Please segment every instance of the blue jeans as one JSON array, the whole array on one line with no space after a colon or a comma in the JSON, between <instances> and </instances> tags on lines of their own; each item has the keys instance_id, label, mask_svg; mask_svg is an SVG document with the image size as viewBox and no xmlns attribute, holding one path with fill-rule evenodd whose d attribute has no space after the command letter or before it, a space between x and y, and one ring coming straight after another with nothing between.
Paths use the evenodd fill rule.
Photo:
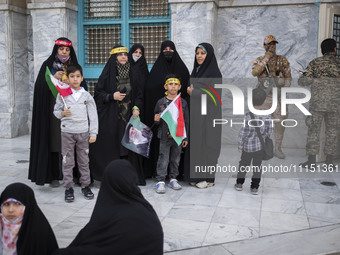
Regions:
<instances>
[{"instance_id":1,"label":"blue jeans","mask_svg":"<svg viewBox=\"0 0 340 255\"><path fill-rule=\"evenodd\" d=\"M160 140L159 157L158 156L157 169L157 178L156 176L157 181L165 181L165 178L167 174L168 164L169 166L169 175L170 179L175 179L179 173L178 170L180 158L182 147L177 145L177 144L173 138L168 138L165 140Z\"/></svg>"}]
</instances>

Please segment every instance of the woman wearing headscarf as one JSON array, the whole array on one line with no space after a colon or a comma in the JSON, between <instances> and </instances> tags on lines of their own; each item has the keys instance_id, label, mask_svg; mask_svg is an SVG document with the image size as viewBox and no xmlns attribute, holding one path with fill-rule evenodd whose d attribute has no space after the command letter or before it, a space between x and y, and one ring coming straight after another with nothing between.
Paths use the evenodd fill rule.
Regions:
<instances>
[{"instance_id":1,"label":"woman wearing headscarf","mask_svg":"<svg viewBox=\"0 0 340 255\"><path fill-rule=\"evenodd\" d=\"M55 103L55 99L48 86L45 77L46 67L48 67L55 78L67 82L66 74L65 70L70 63L78 64L77 58L71 41L67 38L61 37L56 40L52 53L46 61L42 65L36 80L34 90L32 117L31 139L29 173L28 178L38 185L43 185L50 182L53 186L59 186L59 181L61 178L61 138L60 121L54 116L53 111ZM87 86L85 80L81 84L87 91Z\"/></svg>"},{"instance_id":2,"label":"woman wearing headscarf","mask_svg":"<svg viewBox=\"0 0 340 255\"><path fill-rule=\"evenodd\" d=\"M189 84L190 75L188 70L177 51L175 45L172 41L167 40L161 44L160 53L150 72L150 74L145 86L144 93L145 97L144 104L144 121L147 126L151 127L154 122L154 109L157 102L160 98L164 97L165 91L164 87L166 74L174 74L178 76L182 86L180 91L182 99L187 97L187 87ZM155 173L158 156L159 144L155 130L156 126L152 129L154 133L150 148L150 158L144 161L144 172L148 178L150 177ZM180 170L180 175L184 173Z\"/></svg>"},{"instance_id":3,"label":"woman wearing headscarf","mask_svg":"<svg viewBox=\"0 0 340 255\"><path fill-rule=\"evenodd\" d=\"M135 118L139 116L143 98L137 73L130 65L128 61L127 48L117 44L111 51L111 55L106 64L95 88L94 97L97 106L99 126L99 130L96 143L90 144L90 169L93 178L102 182L104 169L112 160L122 158L128 159L135 163L137 154L127 149L120 144L123 138L126 126L133 114ZM146 183L141 169L137 169L140 183L142 185Z\"/></svg>"},{"instance_id":4,"label":"woman wearing headscarf","mask_svg":"<svg viewBox=\"0 0 340 255\"><path fill-rule=\"evenodd\" d=\"M0 196L1 213L0 218L0 238L1 246L0 254L36 255L50 255L54 250L58 249L58 245L55 236L49 223L44 215L38 206L32 189L26 185L21 183L14 183L7 186Z\"/></svg>"},{"instance_id":5,"label":"woman wearing headscarf","mask_svg":"<svg viewBox=\"0 0 340 255\"><path fill-rule=\"evenodd\" d=\"M200 43L195 50L194 68L191 74L191 81L193 84L187 89L190 96L190 140L189 144L191 149L186 151L185 158L185 165L190 167L185 167L184 179L199 188L206 188L214 185L215 175L207 171L194 176L190 176L190 171L192 175L195 171L195 166L203 167L216 166L220 152L221 142L221 125L213 126L213 119L221 119L221 106L220 102L221 90L214 88L214 85L222 83L222 75L219 69L212 45L208 43ZM214 99L207 95L207 111L206 115L202 115L201 110L201 95L206 94L206 91L210 92Z\"/></svg>"},{"instance_id":6,"label":"woman wearing headscarf","mask_svg":"<svg viewBox=\"0 0 340 255\"><path fill-rule=\"evenodd\" d=\"M148 66L146 61L145 54L144 46L140 44L134 44L130 49L128 56L129 61L131 68L133 68L137 71L138 75L141 80L142 92L144 92L144 89L145 83L149 75L149 73Z\"/></svg>"},{"instance_id":7,"label":"woman wearing headscarf","mask_svg":"<svg viewBox=\"0 0 340 255\"><path fill-rule=\"evenodd\" d=\"M153 208L143 196L140 190L137 186L137 177L135 171L130 163L125 160L115 160L110 163L105 170L103 180L93 212L89 222L78 234L71 244L66 248L57 251L52 255L76 255L80 254L85 255L91 255L95 254L106 255L116 254L125 255L145 255L158 255L163 254L163 231L159 220Z\"/></svg>"}]
</instances>

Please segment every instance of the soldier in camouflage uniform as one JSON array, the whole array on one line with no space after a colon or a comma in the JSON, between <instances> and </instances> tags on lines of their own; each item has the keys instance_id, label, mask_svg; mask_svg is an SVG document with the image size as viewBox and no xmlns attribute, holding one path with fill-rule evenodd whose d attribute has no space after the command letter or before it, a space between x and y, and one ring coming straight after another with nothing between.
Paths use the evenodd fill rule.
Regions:
<instances>
[{"instance_id":1,"label":"soldier in camouflage uniform","mask_svg":"<svg viewBox=\"0 0 340 255\"><path fill-rule=\"evenodd\" d=\"M278 88L278 103L276 109L272 115L274 122L275 147L274 154L277 157L281 159L285 159L285 154L282 152L281 147L285 128L281 125L281 121L288 117L288 108L286 115L281 115L281 87L290 87L291 83L291 76L290 65L288 61L285 57L280 55L276 55L276 45L278 42L273 35L267 35L264 40L264 49L266 50L265 55L258 58L254 61L252 69L252 75L258 77L259 86L267 91L267 97L263 109L270 109L272 105L272 98L273 96L271 91L268 92L268 87L270 86ZM273 77L271 80L268 76L268 70Z\"/></svg>"},{"instance_id":2,"label":"soldier in camouflage uniform","mask_svg":"<svg viewBox=\"0 0 340 255\"><path fill-rule=\"evenodd\" d=\"M326 161L327 167L334 167L332 160L334 155L336 155L337 143L337 128L339 120L340 90L340 59L336 57L336 41L332 39L325 39L321 44L321 49L323 56L312 60L303 74L298 81L299 86L307 86L311 85L311 98L309 106L309 109L312 115L306 118L306 124L308 128L308 135L306 148L308 156L308 161L300 164L301 166L306 167L315 166L316 160L316 155L319 153L320 141L319 137L322 121L325 120L326 132L326 138L324 150L326 157Z\"/></svg>"}]
</instances>

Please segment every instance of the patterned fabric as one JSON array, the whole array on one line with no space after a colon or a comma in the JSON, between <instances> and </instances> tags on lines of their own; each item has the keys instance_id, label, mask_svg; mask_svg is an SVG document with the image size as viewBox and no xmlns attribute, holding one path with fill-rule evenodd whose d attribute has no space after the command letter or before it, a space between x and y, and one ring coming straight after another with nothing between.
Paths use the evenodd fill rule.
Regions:
<instances>
[{"instance_id":1,"label":"patterned fabric","mask_svg":"<svg viewBox=\"0 0 340 255\"><path fill-rule=\"evenodd\" d=\"M118 76L121 78L129 78L130 68L130 64L128 61L127 63L123 65L121 64L117 61L116 63L117 65Z\"/></svg>"},{"instance_id":2,"label":"patterned fabric","mask_svg":"<svg viewBox=\"0 0 340 255\"><path fill-rule=\"evenodd\" d=\"M339 81L340 75L340 59L335 56L335 53L326 53L323 56L315 59L310 62L302 77L299 78L298 83L301 86L311 86L311 99L309 105L310 110L318 111L337 112L340 104L340 85Z\"/></svg>"},{"instance_id":3,"label":"patterned fabric","mask_svg":"<svg viewBox=\"0 0 340 255\"><path fill-rule=\"evenodd\" d=\"M291 72L290 65L287 59L283 56L274 54L274 56L268 59L267 56L262 56L256 59L253 63L252 72L253 76L258 77L260 87L265 87L265 83L268 82L268 74L265 67L267 65L270 73L273 75L275 82L275 86L280 88L281 87L290 87L291 83Z\"/></svg>"},{"instance_id":4,"label":"patterned fabric","mask_svg":"<svg viewBox=\"0 0 340 255\"><path fill-rule=\"evenodd\" d=\"M24 208L20 217L19 217L13 221L10 221L5 218L1 213L0 216L0 235L2 250L2 254L7 255L16 255L17 253L16 245L18 238L18 234L21 226L25 208ZM21 202L9 197L4 203L13 202Z\"/></svg>"},{"instance_id":5,"label":"patterned fabric","mask_svg":"<svg viewBox=\"0 0 340 255\"><path fill-rule=\"evenodd\" d=\"M337 137L339 121L339 117L337 112L311 111L312 116L307 116L306 120L306 124L308 128L307 142L306 149L308 155L316 155L319 153L320 143L320 135L322 120L325 119L326 131L326 136L324 150L325 155L337 155Z\"/></svg>"},{"instance_id":6,"label":"patterned fabric","mask_svg":"<svg viewBox=\"0 0 340 255\"><path fill-rule=\"evenodd\" d=\"M340 75L340 59L336 57L335 53L329 53L324 54L323 56L315 59L310 62L302 77L299 78L298 83L301 86L307 86L311 85L311 99L309 105L309 109L312 115L306 118L306 124L308 128L308 132L306 149L308 155L315 155L319 153L320 141L320 134L321 124L323 120L325 121L326 131L326 139L324 149L326 155L336 155L337 151L337 140L338 126L340 121L339 116L340 94L340 85L339 81Z\"/></svg>"},{"instance_id":7,"label":"patterned fabric","mask_svg":"<svg viewBox=\"0 0 340 255\"><path fill-rule=\"evenodd\" d=\"M272 134L274 129L273 126L272 119L270 115L258 115L254 114L255 120L263 120L261 121L263 122L259 121L258 122L257 124L256 121L250 121L251 119L249 112L245 114L244 120L244 124L241 128L239 135L238 142L238 149L247 152L254 152L262 150L262 146L260 140L257 135L256 130L254 126L261 126L260 128L260 132L262 135L264 140ZM251 126L247 125L250 124Z\"/></svg>"},{"instance_id":8,"label":"patterned fabric","mask_svg":"<svg viewBox=\"0 0 340 255\"><path fill-rule=\"evenodd\" d=\"M286 109L286 115L281 115L281 87L291 87L291 72L290 65L287 59L283 56L274 54L270 59L267 55L257 58L253 63L252 72L253 76L258 77L259 87L264 89L268 86L270 81L268 77L268 73L265 67L268 66L268 69L274 78L275 85L274 86L278 88L278 95L277 106L275 110L272 115L273 119L278 119L281 121L288 117L288 106ZM275 142L282 141L284 133L284 128L275 128ZM270 109L272 105L272 93L270 92L267 96L262 108L265 109Z\"/></svg>"},{"instance_id":9,"label":"patterned fabric","mask_svg":"<svg viewBox=\"0 0 340 255\"><path fill-rule=\"evenodd\" d=\"M117 101L117 102L119 109L119 118L123 120L125 124L129 121L130 114L129 110L131 107L131 94L130 73L130 63L128 62L124 65L120 64L117 60L116 65L117 63L117 74L116 78L117 84L117 90L121 92L126 94L125 98L121 101Z\"/></svg>"}]
</instances>

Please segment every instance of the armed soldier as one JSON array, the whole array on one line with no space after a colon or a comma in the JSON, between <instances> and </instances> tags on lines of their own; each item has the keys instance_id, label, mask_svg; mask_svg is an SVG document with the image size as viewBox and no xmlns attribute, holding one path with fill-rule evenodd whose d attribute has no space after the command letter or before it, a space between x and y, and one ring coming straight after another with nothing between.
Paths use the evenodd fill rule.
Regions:
<instances>
[{"instance_id":1,"label":"armed soldier","mask_svg":"<svg viewBox=\"0 0 340 255\"><path fill-rule=\"evenodd\" d=\"M316 159L316 155L319 153L320 141L319 137L322 121L325 120L326 132L326 137L324 149L326 156L325 166L330 169L334 166L332 161L335 154L336 156L337 136L337 128L339 121L340 89L340 59L336 57L336 41L332 39L325 39L321 44L321 49L323 56L315 59L311 61L302 76L299 78L298 83L301 86L307 86L311 85L311 98L309 106L309 109L312 115L306 118L306 124L308 128L308 133L306 149L308 156L308 160L300 165L304 167L315 167Z\"/></svg>"},{"instance_id":2,"label":"armed soldier","mask_svg":"<svg viewBox=\"0 0 340 255\"><path fill-rule=\"evenodd\" d=\"M282 151L281 147L285 128L281 125L281 121L288 117L288 108L286 115L281 115L281 87L290 87L291 83L291 76L290 65L288 61L285 57L280 55L276 55L276 45L279 43L273 35L269 35L264 38L264 43L265 55L258 58L254 61L252 69L252 75L258 77L259 87L263 88L267 93L266 100L264 104L264 109L270 109L272 105L272 98L273 96L271 90L272 87L278 87L278 98L276 110L273 112L272 116L275 121L274 122L275 146L274 155L280 159L284 159L285 155Z\"/></svg>"}]
</instances>

